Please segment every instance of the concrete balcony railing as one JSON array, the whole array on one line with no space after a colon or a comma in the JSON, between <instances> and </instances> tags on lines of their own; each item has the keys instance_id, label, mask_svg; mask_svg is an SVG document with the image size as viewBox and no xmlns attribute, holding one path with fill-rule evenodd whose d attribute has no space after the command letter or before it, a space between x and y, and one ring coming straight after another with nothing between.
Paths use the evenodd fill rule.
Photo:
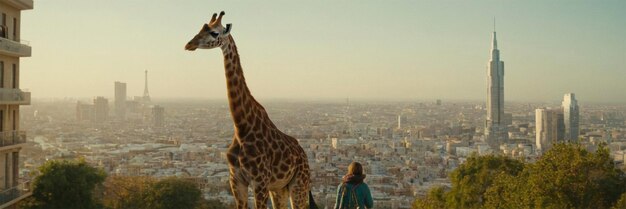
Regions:
<instances>
[{"instance_id":1,"label":"concrete balcony railing","mask_svg":"<svg viewBox=\"0 0 626 209\"><path fill-rule=\"evenodd\" d=\"M31 101L31 93L29 92L23 91L20 89L16 89L0 88L0 104L9 104L9 105L13 104L22 105L30 105Z\"/></svg>"},{"instance_id":2,"label":"concrete balcony railing","mask_svg":"<svg viewBox=\"0 0 626 209\"><path fill-rule=\"evenodd\" d=\"M29 10L33 9L34 4L33 0L0 0L0 1L10 5L18 9L23 10Z\"/></svg>"},{"instance_id":3,"label":"concrete balcony railing","mask_svg":"<svg viewBox=\"0 0 626 209\"><path fill-rule=\"evenodd\" d=\"M27 182L22 182L16 186L5 190L1 192L0 193L0 208L4 208L9 206L14 205L21 200L31 195L32 193L31 189L30 188L30 181L25 181Z\"/></svg>"},{"instance_id":4,"label":"concrete balcony railing","mask_svg":"<svg viewBox=\"0 0 626 209\"><path fill-rule=\"evenodd\" d=\"M19 144L26 143L26 132L24 131L8 131L6 132L0 132L0 147L8 146L13 145Z\"/></svg>"},{"instance_id":5,"label":"concrete balcony railing","mask_svg":"<svg viewBox=\"0 0 626 209\"><path fill-rule=\"evenodd\" d=\"M0 37L0 54L8 56L29 57L31 56L31 48L26 41L17 42L6 38Z\"/></svg>"}]
</instances>

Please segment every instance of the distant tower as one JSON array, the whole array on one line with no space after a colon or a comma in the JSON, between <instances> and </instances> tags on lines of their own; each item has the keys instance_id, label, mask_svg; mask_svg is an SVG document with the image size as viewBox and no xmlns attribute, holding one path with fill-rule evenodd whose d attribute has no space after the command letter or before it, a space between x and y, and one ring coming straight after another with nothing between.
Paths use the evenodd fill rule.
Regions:
<instances>
[{"instance_id":1,"label":"distant tower","mask_svg":"<svg viewBox=\"0 0 626 209\"><path fill-rule=\"evenodd\" d=\"M564 98L562 104L564 118L565 130L565 135L564 139L571 142L578 142L579 132L579 107L574 93L569 93L564 95Z\"/></svg>"},{"instance_id":2,"label":"distant tower","mask_svg":"<svg viewBox=\"0 0 626 209\"><path fill-rule=\"evenodd\" d=\"M151 100L149 95L148 86L148 72L146 69L145 74L145 86L143 96L143 101L146 102L150 102Z\"/></svg>"},{"instance_id":3,"label":"distant tower","mask_svg":"<svg viewBox=\"0 0 626 209\"><path fill-rule=\"evenodd\" d=\"M485 129L485 135L487 143L493 148L497 148L502 143L506 143L508 140L508 133L507 126L505 122L504 107L504 64L500 59L500 54L497 45L495 26L495 19L494 21L494 30L492 39L491 54L487 72L488 78L487 110L486 124Z\"/></svg>"},{"instance_id":4,"label":"distant tower","mask_svg":"<svg viewBox=\"0 0 626 209\"><path fill-rule=\"evenodd\" d=\"M542 152L547 151L551 147L553 143L556 143L562 141L565 134L565 129L563 113L560 109L549 109L544 108L540 109L536 109L535 119L536 127L536 148Z\"/></svg>"},{"instance_id":5,"label":"distant tower","mask_svg":"<svg viewBox=\"0 0 626 209\"><path fill-rule=\"evenodd\" d=\"M401 113L399 116L398 114L397 123L397 129L402 129L402 118L403 120Z\"/></svg>"},{"instance_id":6,"label":"distant tower","mask_svg":"<svg viewBox=\"0 0 626 209\"><path fill-rule=\"evenodd\" d=\"M127 99L126 83L124 83L116 81L115 84L115 113L117 118L121 120L125 120L126 108L126 97Z\"/></svg>"},{"instance_id":7,"label":"distant tower","mask_svg":"<svg viewBox=\"0 0 626 209\"><path fill-rule=\"evenodd\" d=\"M160 127L164 125L164 109L162 106L156 105L152 108L152 111L153 125L156 126Z\"/></svg>"},{"instance_id":8,"label":"distant tower","mask_svg":"<svg viewBox=\"0 0 626 209\"><path fill-rule=\"evenodd\" d=\"M95 113L94 105L92 104L84 104L79 101L77 103L76 113L76 117L78 121L94 121Z\"/></svg>"},{"instance_id":9,"label":"distant tower","mask_svg":"<svg viewBox=\"0 0 626 209\"><path fill-rule=\"evenodd\" d=\"M353 134L353 124L351 119L350 110L350 102L349 98L346 98L346 107L344 115L344 119L346 123L346 131L348 135L352 136Z\"/></svg>"},{"instance_id":10,"label":"distant tower","mask_svg":"<svg viewBox=\"0 0 626 209\"><path fill-rule=\"evenodd\" d=\"M108 101L106 98L102 97L96 97L93 102L94 104L94 112L95 112L94 116L94 120L96 123L100 123L106 121L108 117L109 109L108 105Z\"/></svg>"}]
</instances>

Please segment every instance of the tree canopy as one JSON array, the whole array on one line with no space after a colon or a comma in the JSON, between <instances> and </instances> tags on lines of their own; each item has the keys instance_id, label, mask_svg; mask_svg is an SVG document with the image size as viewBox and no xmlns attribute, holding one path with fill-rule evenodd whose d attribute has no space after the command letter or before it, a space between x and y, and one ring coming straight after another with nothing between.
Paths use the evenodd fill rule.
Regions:
<instances>
[{"instance_id":1,"label":"tree canopy","mask_svg":"<svg viewBox=\"0 0 626 209\"><path fill-rule=\"evenodd\" d=\"M106 179L106 174L101 170L90 166L83 160L77 161L48 161L39 168L41 175L37 176L33 183L33 195L21 205L22 208L31 209L72 209L95 208L100 207L94 197L93 192L97 185L102 183Z\"/></svg>"},{"instance_id":2,"label":"tree canopy","mask_svg":"<svg viewBox=\"0 0 626 209\"><path fill-rule=\"evenodd\" d=\"M432 189L426 197L417 199L413 208L573 208L619 208L624 207L625 178L623 172L615 167L608 150L601 146L596 152L589 152L577 144L556 144L534 163L524 163L518 160L497 156L472 156L463 164L451 173L452 188L446 192L438 187Z\"/></svg>"},{"instance_id":3,"label":"tree canopy","mask_svg":"<svg viewBox=\"0 0 626 209\"><path fill-rule=\"evenodd\" d=\"M199 205L201 198L201 190L192 182L176 178L168 178L157 182L152 185L146 197L148 208L155 209L169 209L173 208L188 209L192 209Z\"/></svg>"},{"instance_id":4,"label":"tree canopy","mask_svg":"<svg viewBox=\"0 0 626 209\"><path fill-rule=\"evenodd\" d=\"M116 209L168 209L172 208L181 209L224 209L228 207L218 200L204 200L201 195L201 191L193 181L172 177L160 180L144 176L110 176L104 184L103 201L105 208Z\"/></svg>"},{"instance_id":5,"label":"tree canopy","mask_svg":"<svg viewBox=\"0 0 626 209\"><path fill-rule=\"evenodd\" d=\"M153 178L142 176L110 176L104 183L104 191L102 196L104 207L112 209L130 209L128 208L137 209L146 208L146 195L150 192L151 186L157 181Z\"/></svg>"}]
</instances>

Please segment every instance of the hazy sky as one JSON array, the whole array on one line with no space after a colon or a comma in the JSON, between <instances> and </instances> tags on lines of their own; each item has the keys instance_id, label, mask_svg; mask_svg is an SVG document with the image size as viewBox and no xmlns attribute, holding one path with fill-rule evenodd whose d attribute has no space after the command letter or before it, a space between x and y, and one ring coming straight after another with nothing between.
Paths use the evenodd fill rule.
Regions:
<instances>
[{"instance_id":1,"label":"hazy sky","mask_svg":"<svg viewBox=\"0 0 626 209\"><path fill-rule=\"evenodd\" d=\"M33 91L33 97L70 97L113 96L113 81L127 82L129 97L143 93L143 70L149 70L150 96L162 98L190 97L209 98L226 98L222 53L219 49L189 52L182 49L214 12L227 11L223 23L233 23L232 34L238 46L249 87L257 98L283 98L306 99L318 98L417 99L458 99L481 100L486 99L486 66L488 61L493 18L496 17L499 46L505 66L505 101L560 101L565 92L575 92L581 102L626 102L626 1L313 1L224 1L118 0L112 1L90 0L35 0L35 9L22 13L22 39L29 40L33 48L32 57L21 59L21 87Z\"/></svg>"}]
</instances>

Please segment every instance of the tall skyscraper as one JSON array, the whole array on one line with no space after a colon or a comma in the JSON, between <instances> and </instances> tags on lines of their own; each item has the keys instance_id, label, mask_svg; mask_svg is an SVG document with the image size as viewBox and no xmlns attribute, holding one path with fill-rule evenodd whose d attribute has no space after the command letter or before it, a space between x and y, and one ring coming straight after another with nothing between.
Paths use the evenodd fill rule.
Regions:
<instances>
[{"instance_id":1,"label":"tall skyscraper","mask_svg":"<svg viewBox=\"0 0 626 209\"><path fill-rule=\"evenodd\" d=\"M126 83L124 83L116 81L115 84L115 113L117 118L121 120L125 120L126 110L126 97L127 99Z\"/></svg>"},{"instance_id":2,"label":"tall skyscraper","mask_svg":"<svg viewBox=\"0 0 626 209\"><path fill-rule=\"evenodd\" d=\"M564 118L565 130L565 135L564 139L571 142L578 142L579 132L579 107L574 93L569 93L564 95L564 98L562 104Z\"/></svg>"},{"instance_id":3,"label":"tall skyscraper","mask_svg":"<svg viewBox=\"0 0 626 209\"><path fill-rule=\"evenodd\" d=\"M145 84L143 96L143 102L150 102L151 100L149 95L148 86L148 72L146 69L145 74Z\"/></svg>"},{"instance_id":4,"label":"tall skyscraper","mask_svg":"<svg viewBox=\"0 0 626 209\"><path fill-rule=\"evenodd\" d=\"M497 47L496 33L494 29L492 40L491 57L488 65L487 74L488 81L487 96L487 112L485 128L485 137L488 144L493 148L497 148L502 143L506 143L508 140L508 133L507 126L505 122L504 107L504 64L500 59L500 53Z\"/></svg>"},{"instance_id":5,"label":"tall skyscraper","mask_svg":"<svg viewBox=\"0 0 626 209\"><path fill-rule=\"evenodd\" d=\"M30 105L31 97L31 93L20 90L20 72L21 68L20 61L22 57L31 57L31 47L21 40L21 18L23 10L29 10L33 9L33 0L0 0L0 192L0 208L16 208L17 203L31 194L30 190L24 186L25 184L20 182L20 152L26 143L26 133L20 130L20 105Z\"/></svg>"},{"instance_id":6,"label":"tall skyscraper","mask_svg":"<svg viewBox=\"0 0 626 209\"><path fill-rule=\"evenodd\" d=\"M562 109L552 109L542 108L540 109L536 109L535 119L536 125L536 148L542 152L546 151L551 147L553 143L561 142L565 134L565 129L563 113Z\"/></svg>"}]
</instances>

